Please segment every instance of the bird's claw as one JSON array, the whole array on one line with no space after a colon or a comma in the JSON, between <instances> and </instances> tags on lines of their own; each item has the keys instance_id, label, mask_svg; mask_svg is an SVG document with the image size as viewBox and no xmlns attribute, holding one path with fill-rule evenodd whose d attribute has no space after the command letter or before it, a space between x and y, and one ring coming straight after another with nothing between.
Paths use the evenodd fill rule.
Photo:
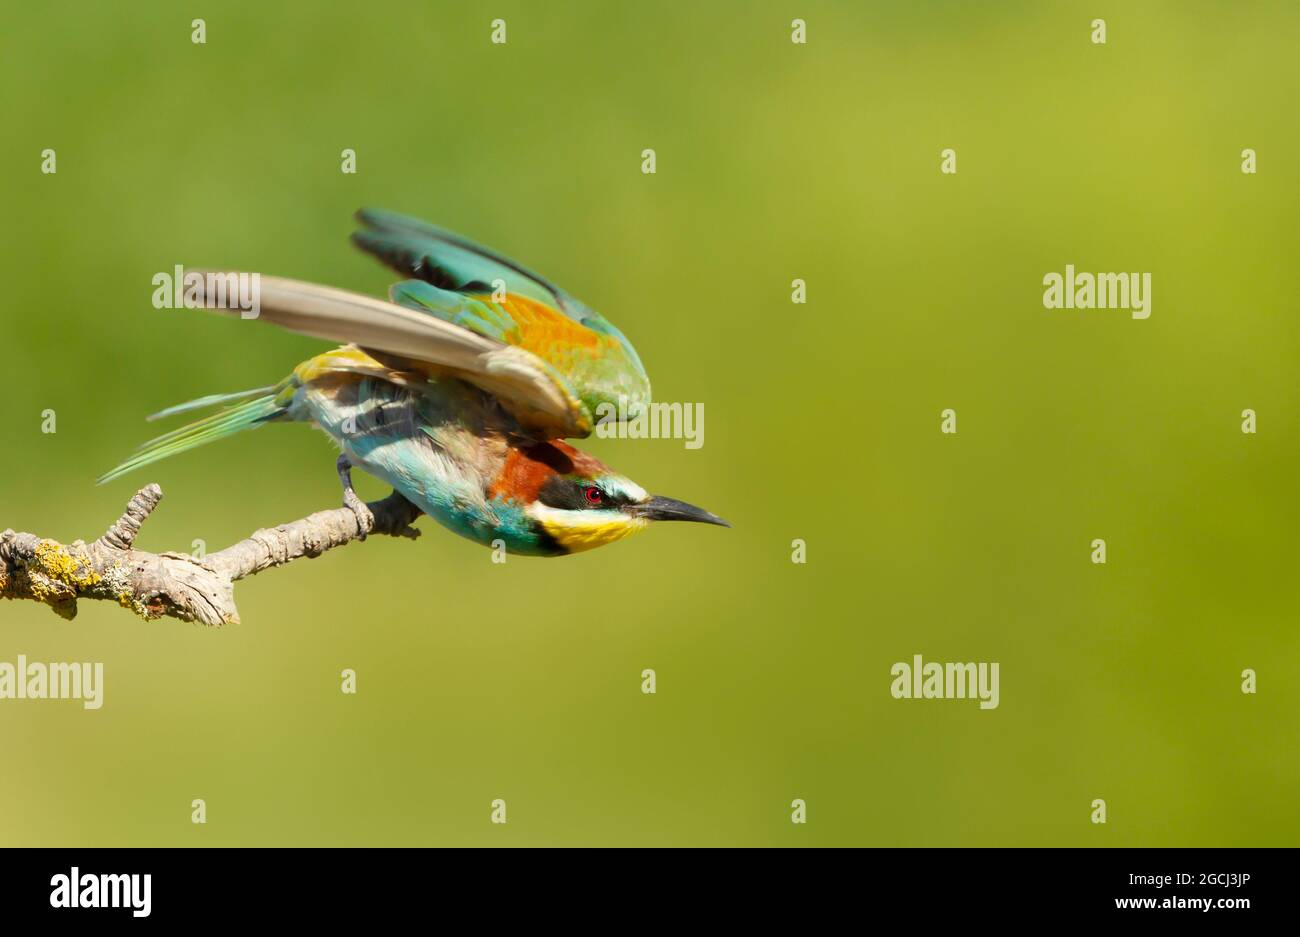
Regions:
<instances>
[{"instance_id":1,"label":"bird's claw","mask_svg":"<svg viewBox=\"0 0 1300 937\"><path fill-rule=\"evenodd\" d=\"M336 466L343 489L343 505L352 511L357 520L360 540L365 540L368 534L374 529L375 521L374 515L366 504L354 491L350 475L351 463L345 455L340 455Z\"/></svg>"}]
</instances>

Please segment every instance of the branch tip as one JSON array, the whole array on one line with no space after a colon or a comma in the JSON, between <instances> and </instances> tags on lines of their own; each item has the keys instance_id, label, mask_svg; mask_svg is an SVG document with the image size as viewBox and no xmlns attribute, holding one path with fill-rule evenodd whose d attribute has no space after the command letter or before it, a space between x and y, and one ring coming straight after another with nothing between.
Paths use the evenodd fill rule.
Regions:
<instances>
[{"instance_id":1,"label":"branch tip","mask_svg":"<svg viewBox=\"0 0 1300 937\"><path fill-rule=\"evenodd\" d=\"M129 502L125 511L95 544L124 552L131 549L144 522L159 504L163 497L162 488L155 483L146 486L138 491Z\"/></svg>"}]
</instances>

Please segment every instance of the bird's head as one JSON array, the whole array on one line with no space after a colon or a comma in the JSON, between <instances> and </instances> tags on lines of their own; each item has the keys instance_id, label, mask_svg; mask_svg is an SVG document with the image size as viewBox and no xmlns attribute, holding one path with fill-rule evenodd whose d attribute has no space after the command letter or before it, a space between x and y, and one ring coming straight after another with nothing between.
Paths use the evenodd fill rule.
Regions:
<instances>
[{"instance_id":1,"label":"bird's head","mask_svg":"<svg viewBox=\"0 0 1300 937\"><path fill-rule=\"evenodd\" d=\"M615 473L598 460L558 440L510 450L501 475L489 493L521 504L541 543L541 552L565 554L579 552L601 546L645 529L653 521L692 521L728 526L727 522L705 510L671 498L651 495L630 479Z\"/></svg>"}]
</instances>

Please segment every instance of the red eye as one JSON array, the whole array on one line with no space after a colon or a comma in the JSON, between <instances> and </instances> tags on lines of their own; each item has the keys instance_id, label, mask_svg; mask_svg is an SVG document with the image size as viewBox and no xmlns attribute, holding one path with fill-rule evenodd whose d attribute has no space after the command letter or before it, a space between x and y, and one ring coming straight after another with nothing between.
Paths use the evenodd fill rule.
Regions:
<instances>
[{"instance_id":1,"label":"red eye","mask_svg":"<svg viewBox=\"0 0 1300 937\"><path fill-rule=\"evenodd\" d=\"M603 501L603 495L600 489L593 486L589 486L584 488L585 497L588 502L593 505L600 505Z\"/></svg>"}]
</instances>

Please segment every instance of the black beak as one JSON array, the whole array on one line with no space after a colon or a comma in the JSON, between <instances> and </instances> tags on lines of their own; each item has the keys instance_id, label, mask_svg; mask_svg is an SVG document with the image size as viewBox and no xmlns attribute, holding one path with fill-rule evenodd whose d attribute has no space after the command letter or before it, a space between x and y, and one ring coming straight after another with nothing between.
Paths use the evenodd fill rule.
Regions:
<instances>
[{"instance_id":1,"label":"black beak","mask_svg":"<svg viewBox=\"0 0 1300 937\"><path fill-rule=\"evenodd\" d=\"M689 521L707 523L731 527L728 522L703 509L675 499L653 495L648 501L628 506L627 510L634 515L657 521Z\"/></svg>"}]
</instances>

